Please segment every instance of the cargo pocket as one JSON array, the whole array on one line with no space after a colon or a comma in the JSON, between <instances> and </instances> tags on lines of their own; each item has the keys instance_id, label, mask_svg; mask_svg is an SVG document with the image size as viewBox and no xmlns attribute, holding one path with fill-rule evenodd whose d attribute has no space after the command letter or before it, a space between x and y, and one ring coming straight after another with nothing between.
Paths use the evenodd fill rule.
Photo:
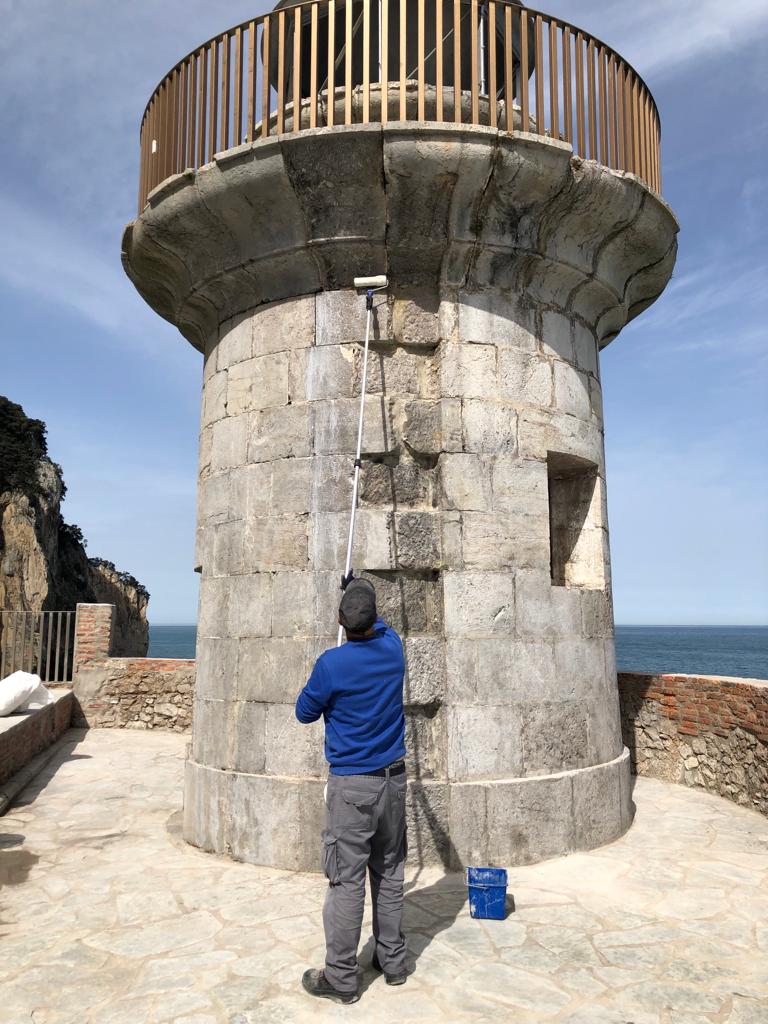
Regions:
<instances>
[{"instance_id":1,"label":"cargo pocket","mask_svg":"<svg viewBox=\"0 0 768 1024\"><path fill-rule=\"evenodd\" d=\"M371 825L377 800L379 794L365 791L342 788L341 793L344 804L343 823L346 827L357 829L361 828L368 829Z\"/></svg>"},{"instance_id":2,"label":"cargo pocket","mask_svg":"<svg viewBox=\"0 0 768 1024\"><path fill-rule=\"evenodd\" d=\"M323 832L322 870L328 880L330 885L336 885L340 882L338 862L337 837L329 832Z\"/></svg>"}]
</instances>

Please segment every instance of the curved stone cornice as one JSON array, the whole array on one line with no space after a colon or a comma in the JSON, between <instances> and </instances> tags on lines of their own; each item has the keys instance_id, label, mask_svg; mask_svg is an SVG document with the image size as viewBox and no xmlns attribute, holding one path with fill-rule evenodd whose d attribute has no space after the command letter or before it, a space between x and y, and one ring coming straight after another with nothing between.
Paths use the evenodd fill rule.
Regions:
<instances>
[{"instance_id":1,"label":"curved stone cornice","mask_svg":"<svg viewBox=\"0 0 768 1024\"><path fill-rule=\"evenodd\" d=\"M573 157L570 145L537 135L461 125L402 122L317 129L270 138L226 151L202 168L169 178L152 192L143 213L124 230L122 259L126 272L148 304L200 349L220 323L259 304L326 289L348 288L357 274L388 273L393 291L423 285L472 291L490 286L577 314L595 329L602 346L659 296L673 272L678 224L669 206L636 176Z\"/></svg>"}]
</instances>

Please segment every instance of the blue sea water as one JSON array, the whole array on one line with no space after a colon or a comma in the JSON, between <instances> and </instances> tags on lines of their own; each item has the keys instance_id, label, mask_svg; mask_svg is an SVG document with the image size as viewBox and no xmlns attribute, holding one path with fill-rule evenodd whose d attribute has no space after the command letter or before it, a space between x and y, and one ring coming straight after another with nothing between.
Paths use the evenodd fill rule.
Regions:
<instances>
[{"instance_id":1,"label":"blue sea water","mask_svg":"<svg viewBox=\"0 0 768 1024\"><path fill-rule=\"evenodd\" d=\"M768 679L768 626L616 626L617 667L622 670L656 673L677 673L744 677L756 679Z\"/></svg>"},{"instance_id":2,"label":"blue sea water","mask_svg":"<svg viewBox=\"0 0 768 1024\"><path fill-rule=\"evenodd\" d=\"M768 627L714 626L616 626L617 665L620 669L653 673L680 673L768 679ZM195 624L150 625L150 642L149 653L150 657L191 658L195 656Z\"/></svg>"}]
</instances>

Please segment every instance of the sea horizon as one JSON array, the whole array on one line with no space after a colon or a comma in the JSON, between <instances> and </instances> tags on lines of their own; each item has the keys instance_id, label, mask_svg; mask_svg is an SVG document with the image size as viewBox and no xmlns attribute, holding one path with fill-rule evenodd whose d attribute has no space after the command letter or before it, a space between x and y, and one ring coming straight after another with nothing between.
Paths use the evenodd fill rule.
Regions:
<instances>
[{"instance_id":1,"label":"sea horizon","mask_svg":"<svg viewBox=\"0 0 768 1024\"><path fill-rule=\"evenodd\" d=\"M768 625L680 625L622 624L615 625L616 658L618 670L658 674L685 674L709 676L724 676L768 680ZM159 658L195 658L196 623L150 623L150 640L148 656Z\"/></svg>"}]
</instances>

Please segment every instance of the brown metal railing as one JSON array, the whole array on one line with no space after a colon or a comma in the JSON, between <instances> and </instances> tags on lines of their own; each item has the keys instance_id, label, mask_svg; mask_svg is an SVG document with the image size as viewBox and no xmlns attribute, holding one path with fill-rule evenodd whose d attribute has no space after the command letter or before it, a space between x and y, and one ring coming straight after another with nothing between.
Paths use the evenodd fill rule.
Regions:
<instances>
[{"instance_id":1,"label":"brown metal railing","mask_svg":"<svg viewBox=\"0 0 768 1024\"><path fill-rule=\"evenodd\" d=\"M18 670L35 673L45 683L71 682L74 649L75 611L6 611L0 611L0 680Z\"/></svg>"},{"instance_id":2,"label":"brown metal railing","mask_svg":"<svg viewBox=\"0 0 768 1024\"><path fill-rule=\"evenodd\" d=\"M215 153L271 135L324 126L409 120L463 123L536 133L569 142L577 155L635 174L660 192L660 118L649 90L633 68L606 44L564 21L502 0L311 0L247 21L210 40L181 60L162 80L150 98L140 126L140 211L150 191L167 177L210 161Z\"/></svg>"}]
</instances>

